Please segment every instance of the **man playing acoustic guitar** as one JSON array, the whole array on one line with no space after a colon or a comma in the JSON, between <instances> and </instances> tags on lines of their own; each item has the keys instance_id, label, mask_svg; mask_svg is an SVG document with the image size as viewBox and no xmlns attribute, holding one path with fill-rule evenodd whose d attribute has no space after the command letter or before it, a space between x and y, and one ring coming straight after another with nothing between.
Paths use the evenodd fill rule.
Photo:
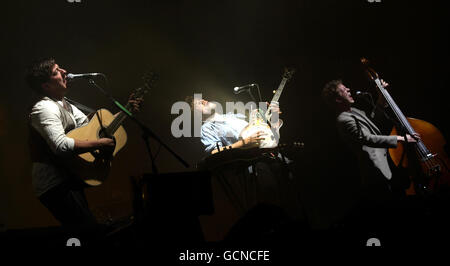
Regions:
<instances>
[{"instance_id":1,"label":"man playing acoustic guitar","mask_svg":"<svg viewBox=\"0 0 450 266\"><path fill-rule=\"evenodd\" d=\"M96 225L95 218L89 210L82 182L71 176L64 164L64 160L73 155L96 150L106 153L111 153L115 146L115 141L110 138L101 138L97 140L81 140L67 137L66 133L75 128L85 125L89 122L89 118L76 107L65 100L64 96L68 90L66 75L67 71L62 68L52 59L45 59L33 63L27 70L26 79L27 83L38 95L38 100L33 106L29 115L30 135L29 141L32 164L32 182L35 194L41 202L63 226ZM137 108L137 103L133 102L134 107Z\"/></svg>"}]
</instances>

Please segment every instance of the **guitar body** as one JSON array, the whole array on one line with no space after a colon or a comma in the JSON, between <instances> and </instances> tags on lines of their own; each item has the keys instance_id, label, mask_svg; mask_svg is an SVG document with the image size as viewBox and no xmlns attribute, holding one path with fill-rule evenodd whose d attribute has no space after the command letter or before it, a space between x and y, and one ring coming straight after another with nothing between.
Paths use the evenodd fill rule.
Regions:
<instances>
[{"instance_id":1,"label":"guitar body","mask_svg":"<svg viewBox=\"0 0 450 266\"><path fill-rule=\"evenodd\" d=\"M260 131L264 132L264 140L261 140L260 143L259 148L275 148L278 144L278 139L274 135L270 127L264 120L261 116L259 109L253 109L250 115L249 125L243 129L241 133L240 132L240 137L245 138L249 137L255 133Z\"/></svg>"},{"instance_id":2,"label":"guitar body","mask_svg":"<svg viewBox=\"0 0 450 266\"><path fill-rule=\"evenodd\" d=\"M415 131L420 134L421 140L433 155L436 155L432 159L425 161L418 159L413 152L407 150L402 142L397 148L389 149L390 156L395 165L406 169L410 179L410 185L406 192L407 195L415 195L417 192L416 183L419 182L426 184L429 190L433 191L443 185L448 186L450 185L450 173L449 171L450 161L444 149L446 142L441 132L432 124L422 120L411 118L406 118ZM434 173L430 171L430 166L434 166L435 164L440 170L438 174L434 175ZM391 132L391 135L398 135L397 129L394 127ZM412 142L410 145L415 145Z\"/></svg>"},{"instance_id":3,"label":"guitar body","mask_svg":"<svg viewBox=\"0 0 450 266\"><path fill-rule=\"evenodd\" d=\"M107 158L99 155L98 151L88 152L75 156L69 160L68 167L72 174L84 181L88 186L97 186L102 184L104 180L108 177L111 166L112 158L125 146L127 139L127 135L123 127L119 126L116 131L112 135L115 137L116 145L111 157ZM95 113L90 121L87 125L77 128L67 133L67 136L74 139L85 140L97 140L103 137L102 134L102 127L108 127L111 123L119 114L114 115L106 109L100 109Z\"/></svg>"},{"instance_id":4,"label":"guitar body","mask_svg":"<svg viewBox=\"0 0 450 266\"><path fill-rule=\"evenodd\" d=\"M109 152L96 150L80 154L67 159L65 163L70 173L84 182L87 186L97 186L102 184L105 180L108 177L114 156L124 147L127 141L127 135L122 125L123 122L127 117L132 115L132 110L137 111L140 104L143 100L143 96L151 89L151 86L157 78L157 77L152 71L151 73L143 75L144 85L134 90L131 94L128 102L125 107L116 101L115 104L121 111L114 115L109 111L105 109L97 110L92 116L88 124L70 131L66 135L71 138L81 140L93 141L102 138L113 138L115 142L114 150Z\"/></svg>"}]
</instances>

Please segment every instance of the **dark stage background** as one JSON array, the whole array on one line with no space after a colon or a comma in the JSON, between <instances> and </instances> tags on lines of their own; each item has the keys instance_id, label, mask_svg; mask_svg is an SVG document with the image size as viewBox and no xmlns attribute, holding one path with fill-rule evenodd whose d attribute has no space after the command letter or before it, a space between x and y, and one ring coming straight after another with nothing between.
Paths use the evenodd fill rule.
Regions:
<instances>
[{"instance_id":1,"label":"dark stage background","mask_svg":"<svg viewBox=\"0 0 450 266\"><path fill-rule=\"evenodd\" d=\"M232 87L250 83L259 83L264 99L269 100L280 82L283 66L297 67L297 72L285 89L280 101L285 124L281 131L283 142L302 141L307 145L297 161L303 205L312 228L325 229L343 217L354 204L358 180L355 159L337 138L333 119L320 98L321 87L329 80L341 77L352 90L371 90L359 62L361 55L369 58L373 66L390 85L391 94L407 116L423 119L437 126L448 140L449 135L447 90L448 86L448 13L441 1L401 1L383 0L379 3L371 3L365 0L345 1L306 0L290 1L133 1L81 0L81 4L66 1L29 1L19 0L2 3L2 55L0 113L1 156L0 161L0 222L8 229L52 226L58 224L33 195L30 174L31 164L27 150L27 109L32 101L32 94L24 81L24 69L35 58L50 56L71 73L102 72L109 76L111 94L124 103L131 89L141 86L141 75L150 67L161 75L156 87L148 96L138 116L178 153L192 165L204 155L198 138L174 138L170 131L171 121L178 116L170 113L172 104L196 92L202 92L205 97L221 102L250 100L245 93L237 96L232 93ZM125 125L129 139L127 146L117 157L110 178L103 186L89 189L87 195L91 208L99 220L116 219L132 214L130 177L152 171L138 127L126 120ZM94 108L116 110L100 92L82 81L72 83L68 97ZM161 173L187 171L166 150L162 148L156 161ZM152 141L153 151L159 147Z\"/></svg>"}]
</instances>

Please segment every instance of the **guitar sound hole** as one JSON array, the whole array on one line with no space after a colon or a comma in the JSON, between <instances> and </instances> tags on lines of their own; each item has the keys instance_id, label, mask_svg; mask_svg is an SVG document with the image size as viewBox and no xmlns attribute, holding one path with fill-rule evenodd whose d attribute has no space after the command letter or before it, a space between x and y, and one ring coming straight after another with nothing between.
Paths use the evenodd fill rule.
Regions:
<instances>
[{"instance_id":1,"label":"guitar sound hole","mask_svg":"<svg viewBox=\"0 0 450 266\"><path fill-rule=\"evenodd\" d=\"M116 141L115 136L108 133L109 132L105 129L107 128L102 128L104 129L100 129L99 134L99 138L110 138L114 140L115 143Z\"/></svg>"},{"instance_id":2,"label":"guitar sound hole","mask_svg":"<svg viewBox=\"0 0 450 266\"><path fill-rule=\"evenodd\" d=\"M110 135L107 133L106 128L105 130L104 128L100 130L99 133L99 138L110 138Z\"/></svg>"}]
</instances>

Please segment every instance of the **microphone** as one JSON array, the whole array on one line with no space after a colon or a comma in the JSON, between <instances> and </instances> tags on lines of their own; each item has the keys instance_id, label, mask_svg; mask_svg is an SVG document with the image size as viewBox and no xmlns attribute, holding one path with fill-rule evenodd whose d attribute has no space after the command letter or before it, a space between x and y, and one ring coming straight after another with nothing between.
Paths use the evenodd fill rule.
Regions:
<instances>
[{"instance_id":1,"label":"microphone","mask_svg":"<svg viewBox=\"0 0 450 266\"><path fill-rule=\"evenodd\" d=\"M372 95L368 92L356 91L355 94L356 97L361 97L365 95Z\"/></svg>"},{"instance_id":2,"label":"microphone","mask_svg":"<svg viewBox=\"0 0 450 266\"><path fill-rule=\"evenodd\" d=\"M89 73L75 74L69 73L66 75L66 79L69 80L84 78L91 78L96 76L103 75L102 73Z\"/></svg>"},{"instance_id":3,"label":"microphone","mask_svg":"<svg viewBox=\"0 0 450 266\"><path fill-rule=\"evenodd\" d=\"M236 94L238 94L244 91L246 91L250 89L252 87L257 86L257 84L247 84L249 85L245 85L240 87L234 87L233 93L234 92Z\"/></svg>"}]
</instances>

